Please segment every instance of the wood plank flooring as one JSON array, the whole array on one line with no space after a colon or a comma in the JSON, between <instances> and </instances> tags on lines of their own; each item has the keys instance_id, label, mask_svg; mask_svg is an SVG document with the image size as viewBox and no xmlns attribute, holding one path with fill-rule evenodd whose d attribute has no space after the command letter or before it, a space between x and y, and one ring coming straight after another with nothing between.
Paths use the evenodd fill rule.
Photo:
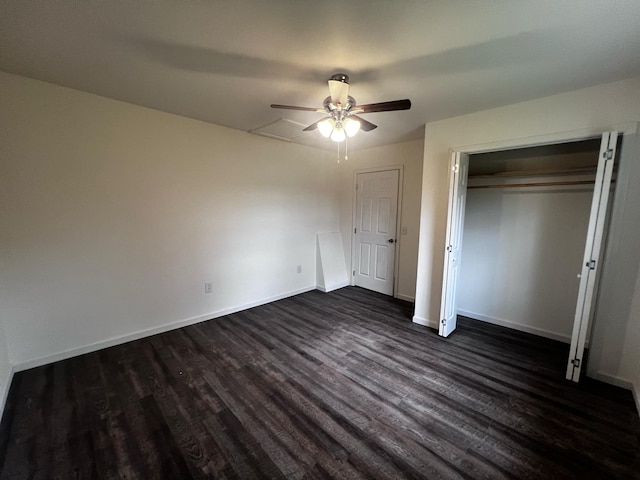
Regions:
<instances>
[{"instance_id":1,"label":"wood plank flooring","mask_svg":"<svg viewBox=\"0 0 640 480\"><path fill-rule=\"evenodd\" d=\"M460 317L458 330L448 339L439 338L434 331L411 323L412 305L352 286L327 294L314 291L257 308L16 374L0 429L0 479L113 479L290 478L295 479L358 478L457 478L480 479L521 478L640 478L640 423L630 392L587 379L578 385L563 380L567 345Z\"/></svg>"}]
</instances>

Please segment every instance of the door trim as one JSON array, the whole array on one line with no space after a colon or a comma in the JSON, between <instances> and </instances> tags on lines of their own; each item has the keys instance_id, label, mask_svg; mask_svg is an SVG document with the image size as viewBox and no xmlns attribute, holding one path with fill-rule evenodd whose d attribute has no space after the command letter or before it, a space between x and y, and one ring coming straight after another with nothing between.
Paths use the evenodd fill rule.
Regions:
<instances>
[{"instance_id":1,"label":"door trim","mask_svg":"<svg viewBox=\"0 0 640 480\"><path fill-rule=\"evenodd\" d=\"M394 258L393 298L397 298L399 275L399 257L402 246L401 237L402 213L403 183L404 165L392 165L354 170L351 189L352 193L352 221L350 231L351 261L349 271L349 282L351 286L355 286L355 279L353 272L355 268L356 248L353 231L357 223L356 219L357 209L356 187L358 174L391 171L398 170L398 193L397 206L396 229L396 239L397 239Z\"/></svg>"},{"instance_id":2,"label":"door trim","mask_svg":"<svg viewBox=\"0 0 640 480\"><path fill-rule=\"evenodd\" d=\"M603 132L617 131L620 137L629 134L637 134L640 126L640 122L627 122L596 128L588 128L528 137L523 137L494 142L480 144L456 146L450 147L447 162L449 161L450 153L454 151L469 154L475 154L525 148L574 142L593 139L600 139Z\"/></svg>"},{"instance_id":3,"label":"door trim","mask_svg":"<svg viewBox=\"0 0 640 480\"><path fill-rule=\"evenodd\" d=\"M616 131L619 139L627 135L640 135L640 122L617 123L612 126L596 128L587 128L569 131L553 133L543 135L510 139L480 144L453 147L449 148L449 160L452 152L457 152L469 154L474 154L505 150L517 149L582 141L592 139L602 139L603 133ZM437 329L439 324L434 326L432 322L413 316L413 322L425 325ZM591 372L587 369L586 375L593 378L597 376L597 372ZM596 299L599 294L599 281L593 294ZM606 260L601 257L602 264L600 270L606 265ZM594 321L590 321L588 328L591 329ZM616 182L615 190L619 189L620 185ZM610 195L614 195L617 193L612 191ZM635 402L640 405L640 400ZM592 317L596 314L592 312ZM590 338L590 343L594 340ZM604 255L604 251L600 253Z\"/></svg>"}]
</instances>

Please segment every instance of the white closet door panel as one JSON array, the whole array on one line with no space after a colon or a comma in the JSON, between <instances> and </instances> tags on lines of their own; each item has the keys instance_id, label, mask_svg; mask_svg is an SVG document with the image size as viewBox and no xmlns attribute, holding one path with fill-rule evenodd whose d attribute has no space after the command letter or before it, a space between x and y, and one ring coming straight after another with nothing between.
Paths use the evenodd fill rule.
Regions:
<instances>
[{"instance_id":1,"label":"white closet door panel","mask_svg":"<svg viewBox=\"0 0 640 480\"><path fill-rule=\"evenodd\" d=\"M439 330L439 335L446 337L455 330L457 321L456 295L460 265L466 196L469 158L467 154L459 152L453 152L450 160L449 191L448 212L445 248Z\"/></svg>"},{"instance_id":2,"label":"white closet door panel","mask_svg":"<svg viewBox=\"0 0 640 480\"><path fill-rule=\"evenodd\" d=\"M601 258L601 248L603 243L609 196L611 187L611 181L615 159L618 132L607 132L602 135L600 152L592 202L582 267L578 297L576 307L569 358L567 363L566 378L573 381L578 382L583 364L584 348L593 307L596 283L600 268Z\"/></svg>"}]
</instances>

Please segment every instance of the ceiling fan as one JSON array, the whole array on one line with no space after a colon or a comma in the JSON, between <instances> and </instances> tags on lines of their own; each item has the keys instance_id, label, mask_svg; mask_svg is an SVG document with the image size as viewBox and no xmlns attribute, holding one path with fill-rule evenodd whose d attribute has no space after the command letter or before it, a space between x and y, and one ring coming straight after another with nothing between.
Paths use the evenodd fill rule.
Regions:
<instances>
[{"instance_id":1,"label":"ceiling fan","mask_svg":"<svg viewBox=\"0 0 640 480\"><path fill-rule=\"evenodd\" d=\"M272 108L317 112L326 114L329 118L324 118L306 127L303 131L310 131L318 129L323 136L329 137L336 142L343 142L347 137L352 137L361 129L366 132L374 129L378 126L361 118L358 114L382 112L411 109L411 101L407 99L362 105L357 105L355 99L349 95L349 78L347 74L337 72L328 81L330 95L324 100L322 108L318 108L271 104Z\"/></svg>"}]
</instances>

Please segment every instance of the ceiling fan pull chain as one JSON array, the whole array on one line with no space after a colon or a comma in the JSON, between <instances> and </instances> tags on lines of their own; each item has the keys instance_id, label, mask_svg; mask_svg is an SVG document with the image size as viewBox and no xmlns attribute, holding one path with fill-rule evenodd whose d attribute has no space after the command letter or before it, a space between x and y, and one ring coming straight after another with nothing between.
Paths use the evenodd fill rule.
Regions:
<instances>
[{"instance_id":1,"label":"ceiling fan pull chain","mask_svg":"<svg viewBox=\"0 0 640 480\"><path fill-rule=\"evenodd\" d=\"M337 159L337 163L340 163L340 143L337 143L338 149Z\"/></svg>"},{"instance_id":2,"label":"ceiling fan pull chain","mask_svg":"<svg viewBox=\"0 0 640 480\"><path fill-rule=\"evenodd\" d=\"M345 153L344 160L347 161L348 159L348 137L346 137L345 140Z\"/></svg>"}]
</instances>

